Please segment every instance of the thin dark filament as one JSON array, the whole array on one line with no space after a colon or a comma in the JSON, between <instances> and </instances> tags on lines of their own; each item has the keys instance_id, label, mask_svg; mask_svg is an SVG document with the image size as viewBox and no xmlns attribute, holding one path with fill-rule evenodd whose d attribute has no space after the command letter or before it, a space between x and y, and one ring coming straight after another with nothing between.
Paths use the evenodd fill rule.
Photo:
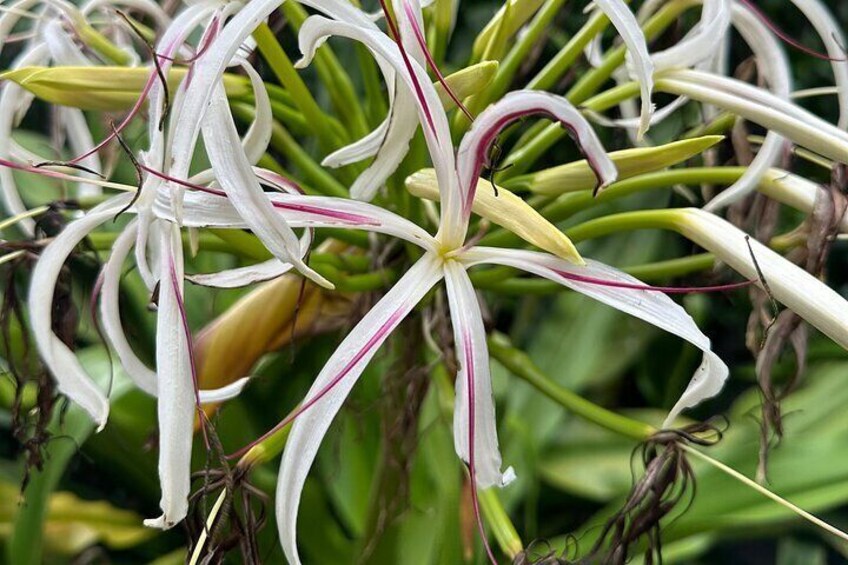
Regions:
<instances>
[{"instance_id":1,"label":"thin dark filament","mask_svg":"<svg viewBox=\"0 0 848 565\"><path fill-rule=\"evenodd\" d=\"M796 49L808 55L818 59L833 62L844 62L848 61L845 57L835 58L827 54L806 46L785 32L774 22L751 0L738 0L744 5L773 33L781 40Z\"/></svg>"}]
</instances>

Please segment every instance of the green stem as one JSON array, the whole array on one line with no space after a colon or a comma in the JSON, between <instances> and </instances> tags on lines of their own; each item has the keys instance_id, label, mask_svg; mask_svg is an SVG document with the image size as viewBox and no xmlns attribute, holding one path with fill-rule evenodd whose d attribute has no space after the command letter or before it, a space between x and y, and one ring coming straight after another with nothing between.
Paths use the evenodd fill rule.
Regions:
<instances>
[{"instance_id":1,"label":"green stem","mask_svg":"<svg viewBox=\"0 0 848 565\"><path fill-rule=\"evenodd\" d=\"M348 133L354 138L359 138L367 134L370 130L357 94L350 77L342 66L329 45L326 43L317 49L314 64L319 78L329 92L333 106L349 130L344 133L346 138ZM287 19L297 32L309 14L298 2L283 2L281 9Z\"/></svg>"},{"instance_id":2,"label":"green stem","mask_svg":"<svg viewBox=\"0 0 848 565\"><path fill-rule=\"evenodd\" d=\"M506 168L496 176L496 180L503 181L526 172L546 151L568 133L558 124L540 121L529 129L517 142L503 164ZM566 94L566 98L575 105L581 105L605 83L609 80L613 72L625 62L626 49L623 45L609 52L600 66L586 73ZM676 0L663 7L646 23L643 30L648 40L654 39L678 19L681 13L696 3L692 0ZM581 37L582 49L596 35L587 33ZM590 21L586 27L603 29L602 23ZM552 74L545 79L552 80ZM604 17L602 22L607 23Z\"/></svg>"},{"instance_id":3,"label":"green stem","mask_svg":"<svg viewBox=\"0 0 848 565\"><path fill-rule=\"evenodd\" d=\"M266 23L262 23L256 29L253 34L260 52L279 81L290 93L295 104L314 129L316 134L323 149L329 152L340 146L340 141L334 134L329 124L327 117L317 103L285 52Z\"/></svg>"},{"instance_id":4,"label":"green stem","mask_svg":"<svg viewBox=\"0 0 848 565\"><path fill-rule=\"evenodd\" d=\"M516 376L523 380L556 403L580 417L613 432L638 441L644 441L651 437L657 430L648 424L620 415L595 404L559 385L534 364L527 354L513 347L506 336L496 333L488 338L489 354Z\"/></svg>"}]
</instances>

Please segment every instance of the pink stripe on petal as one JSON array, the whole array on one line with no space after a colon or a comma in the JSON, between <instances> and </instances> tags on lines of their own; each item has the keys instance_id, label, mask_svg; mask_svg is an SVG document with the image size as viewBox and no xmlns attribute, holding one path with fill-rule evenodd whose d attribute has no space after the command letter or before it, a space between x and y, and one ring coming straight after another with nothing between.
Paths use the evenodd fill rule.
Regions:
<instances>
[{"instance_id":1,"label":"pink stripe on petal","mask_svg":"<svg viewBox=\"0 0 848 565\"><path fill-rule=\"evenodd\" d=\"M720 285L693 287L677 287L657 286L616 281L581 275L565 271L554 269L550 269L561 277L569 280L614 288L660 292L667 294L687 294L717 292L734 290L747 287L758 282L755 280L748 280L740 282Z\"/></svg>"},{"instance_id":2,"label":"pink stripe on petal","mask_svg":"<svg viewBox=\"0 0 848 565\"><path fill-rule=\"evenodd\" d=\"M474 117L448 84L444 76L438 67L429 49L424 36L412 7L407 0L404 0L403 4L405 12L416 39L425 57L427 64L434 73L447 94L470 121L474 122Z\"/></svg>"},{"instance_id":3,"label":"pink stripe on petal","mask_svg":"<svg viewBox=\"0 0 848 565\"><path fill-rule=\"evenodd\" d=\"M403 60L414 86L415 94L427 121L432 134L436 136L438 135L432 115L416 73L404 46L398 29L396 23L386 5L385 0L380 0L381 5L390 31L398 47Z\"/></svg>"},{"instance_id":4,"label":"pink stripe on petal","mask_svg":"<svg viewBox=\"0 0 848 565\"><path fill-rule=\"evenodd\" d=\"M469 470L472 504L476 522L481 539L488 557L493 565L498 565L487 538L483 518L479 506L476 478L475 455L476 418L475 407L476 403L475 390L475 368L471 334L465 331L462 345L464 357L466 378L466 384L468 392L468 402L469 422L468 426L469 458L468 466Z\"/></svg>"},{"instance_id":5,"label":"pink stripe on petal","mask_svg":"<svg viewBox=\"0 0 848 565\"><path fill-rule=\"evenodd\" d=\"M253 447L288 425L319 401L346 377L353 369L375 346L383 341L386 337L408 313L408 308L401 308L391 315L377 330L354 356L339 372L331 381L311 398L297 407L294 411L258 439L234 453L227 456L228 460L240 457Z\"/></svg>"}]
</instances>

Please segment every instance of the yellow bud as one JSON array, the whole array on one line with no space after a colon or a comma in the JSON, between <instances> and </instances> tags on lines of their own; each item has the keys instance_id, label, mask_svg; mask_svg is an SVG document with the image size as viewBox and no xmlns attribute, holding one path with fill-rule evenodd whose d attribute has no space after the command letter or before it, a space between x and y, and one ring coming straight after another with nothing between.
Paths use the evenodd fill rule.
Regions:
<instances>
[{"instance_id":1,"label":"yellow bud","mask_svg":"<svg viewBox=\"0 0 848 565\"><path fill-rule=\"evenodd\" d=\"M679 141L655 147L637 148L613 152L609 154L617 168L619 181L642 174L660 170L687 160L720 142L724 137L713 135ZM511 188L520 187L536 193L554 196L570 192L594 189L597 184L597 177L585 159L515 178L508 183Z\"/></svg>"},{"instance_id":2,"label":"yellow bud","mask_svg":"<svg viewBox=\"0 0 848 565\"><path fill-rule=\"evenodd\" d=\"M483 61L446 76L444 80L460 100L468 97L486 88L494 78L499 66L497 61ZM434 84L438 95L446 111L450 110L455 107L455 103L445 90L441 83Z\"/></svg>"},{"instance_id":3,"label":"yellow bud","mask_svg":"<svg viewBox=\"0 0 848 565\"><path fill-rule=\"evenodd\" d=\"M478 215L514 233L528 242L559 257L576 264L584 264L583 260L569 238L522 199L504 188L498 187L496 196L495 187L488 181L479 178L472 209ZM406 186L410 193L418 197L434 200L439 200L439 191L434 169L425 169L412 174L406 181Z\"/></svg>"},{"instance_id":4,"label":"yellow bud","mask_svg":"<svg viewBox=\"0 0 848 565\"><path fill-rule=\"evenodd\" d=\"M135 104L150 76L151 71L149 67L96 66L88 67L58 66L60 67L26 67L0 73L0 79L13 81L39 98L49 103L87 110L110 111L127 111ZM242 97L250 95L250 87L246 78L231 74L224 74L224 85L229 97ZM168 76L168 85L172 93L186 76L188 69L184 67L170 69Z\"/></svg>"}]
</instances>

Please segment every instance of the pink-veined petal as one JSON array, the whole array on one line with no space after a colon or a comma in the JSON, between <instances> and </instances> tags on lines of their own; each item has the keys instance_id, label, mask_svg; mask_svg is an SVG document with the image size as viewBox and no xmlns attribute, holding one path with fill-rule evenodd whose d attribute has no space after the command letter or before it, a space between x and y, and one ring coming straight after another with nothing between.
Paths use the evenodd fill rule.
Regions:
<instances>
[{"instance_id":1,"label":"pink-veined petal","mask_svg":"<svg viewBox=\"0 0 848 565\"><path fill-rule=\"evenodd\" d=\"M190 487L191 456L196 398L196 393L192 377L193 372L191 346L187 340L185 325L180 304L182 292L182 244L178 228L173 224L160 223L158 231L161 239L161 247L159 267L160 278L156 338L156 360L158 380L159 464L158 468L162 494L160 499L161 517L144 521L146 526L164 529L172 527L187 515Z\"/></svg>"},{"instance_id":2,"label":"pink-veined petal","mask_svg":"<svg viewBox=\"0 0 848 565\"><path fill-rule=\"evenodd\" d=\"M285 448L280 468L276 496L276 514L282 546L289 563L299 565L300 561L296 543L297 515L304 483L323 439L332 421L368 363L389 335L441 277L439 259L428 253L407 272L395 286L372 308L343 341L325 365L307 394L301 407L309 405L295 420Z\"/></svg>"},{"instance_id":3,"label":"pink-veined petal","mask_svg":"<svg viewBox=\"0 0 848 565\"><path fill-rule=\"evenodd\" d=\"M45 365L56 380L59 391L88 412L101 430L105 425L109 410L108 398L91 380L70 348L57 337L52 328L54 291L63 265L76 246L94 229L113 218L115 214L131 202L132 194L122 194L110 199L94 208L81 218L70 223L43 251L33 270L28 302L32 330L39 353Z\"/></svg>"},{"instance_id":4,"label":"pink-veined petal","mask_svg":"<svg viewBox=\"0 0 848 565\"><path fill-rule=\"evenodd\" d=\"M396 43L382 32L374 32L346 22L334 21L318 16L314 16L307 19L302 26L299 35L299 44L304 58L297 64L302 67L311 61L320 42L333 35L349 38L363 43L377 58L386 80L390 80L396 75L414 95L423 132L439 182L442 221L440 227L441 238L451 243L461 244L465 236L465 227L461 219L461 203L457 188L456 165L448 121L437 92L424 69L416 61L403 58ZM388 67L394 68L395 73L388 77Z\"/></svg>"},{"instance_id":5,"label":"pink-veined petal","mask_svg":"<svg viewBox=\"0 0 848 565\"><path fill-rule=\"evenodd\" d=\"M617 170L591 126L578 110L563 97L540 91L521 90L509 93L479 115L468 132L461 141L457 155L457 168L462 196L462 209L466 223L471 211L478 179L483 168L487 163L489 149L502 129L514 121L524 116L534 114L544 114L561 123L572 135L586 156L588 162L598 178L599 187L603 188L616 180Z\"/></svg>"},{"instance_id":6,"label":"pink-veined petal","mask_svg":"<svg viewBox=\"0 0 848 565\"><path fill-rule=\"evenodd\" d=\"M703 360L686 389L665 420L665 426L669 426L682 411L718 394L726 381L729 372L727 366L711 349L711 342L699 329L689 314L662 292L613 285L630 285L646 287L641 281L614 268L595 261L587 260L586 266L576 266L546 253L508 249L476 247L466 252L461 258L468 266L486 263L510 266L551 280L631 315L684 339L703 351ZM584 277L599 281L609 281L612 286L579 280Z\"/></svg>"},{"instance_id":7,"label":"pink-veined petal","mask_svg":"<svg viewBox=\"0 0 848 565\"><path fill-rule=\"evenodd\" d=\"M221 88L215 94L206 115L203 130L207 151L215 176L227 195L228 199L247 223L250 228L281 262L290 263L302 273L316 283L327 288L333 288L332 284L304 263L297 238L289 224L275 210L267 194L263 191L243 150L225 94Z\"/></svg>"},{"instance_id":8,"label":"pink-veined petal","mask_svg":"<svg viewBox=\"0 0 848 565\"><path fill-rule=\"evenodd\" d=\"M436 244L432 236L415 224L385 209L367 203L333 197L292 195L276 193L266 193L276 212L293 228L349 228L380 233L400 238L415 244L427 250L435 250ZM183 224L187 227L213 227L239 229L246 229L249 225L224 195L205 192L189 191L185 196ZM173 212L168 202L159 200L154 208L158 217L173 221Z\"/></svg>"},{"instance_id":9,"label":"pink-veined petal","mask_svg":"<svg viewBox=\"0 0 848 565\"><path fill-rule=\"evenodd\" d=\"M503 487L516 477L510 467L503 474L501 470L502 460L498 445L494 398L492 390L486 335L481 312L473 286L463 266L455 261L447 261L444 266L446 287L459 367L455 386L456 392L454 414L454 441L457 454L472 469L477 486L484 488L495 486ZM473 444L473 451L469 446Z\"/></svg>"}]
</instances>

